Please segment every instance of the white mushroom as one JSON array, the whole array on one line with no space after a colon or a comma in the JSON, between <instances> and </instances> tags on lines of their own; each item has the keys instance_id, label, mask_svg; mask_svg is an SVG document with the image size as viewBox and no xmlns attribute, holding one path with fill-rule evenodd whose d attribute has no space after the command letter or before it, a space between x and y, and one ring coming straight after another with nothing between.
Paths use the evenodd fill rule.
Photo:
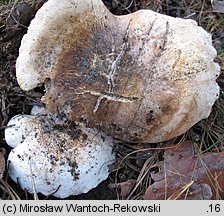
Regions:
<instances>
[{"instance_id":1,"label":"white mushroom","mask_svg":"<svg viewBox=\"0 0 224 216\"><path fill-rule=\"evenodd\" d=\"M36 116L40 116L39 115L41 116L50 114L48 115L52 115L51 114L44 106L34 105L31 110L30 113L30 115Z\"/></svg>"},{"instance_id":2,"label":"white mushroom","mask_svg":"<svg viewBox=\"0 0 224 216\"><path fill-rule=\"evenodd\" d=\"M103 133L83 126L78 124L68 122L63 124L58 124L58 122L63 122L59 118L49 114L45 115L40 115L43 110L38 112L39 116L23 115L18 115L11 119L8 124L12 126L5 130L5 137L6 141L10 146L15 147L10 153L8 159L8 171L10 176L15 182L19 182L22 188L27 190L32 193L39 192L45 195L53 195L57 197L62 198L87 192L98 185L109 176L108 165L114 162L114 155L112 152L112 138L107 136Z\"/></svg>"},{"instance_id":3,"label":"white mushroom","mask_svg":"<svg viewBox=\"0 0 224 216\"><path fill-rule=\"evenodd\" d=\"M197 25L196 21L170 17L148 10L141 10L125 16L116 16L110 13L100 0L71 0L63 1L49 0L37 13L22 41L16 67L18 82L23 90L30 90L43 83L46 87L46 93L42 99L50 111L55 112L62 110L66 113L68 119L78 121L86 120L87 126L97 128L112 136L131 142L157 142L170 139L183 133L203 118L207 118L211 111L212 106L219 95L219 89L216 80L220 72L219 65L213 62L216 52L212 45L211 35Z\"/></svg>"}]
</instances>

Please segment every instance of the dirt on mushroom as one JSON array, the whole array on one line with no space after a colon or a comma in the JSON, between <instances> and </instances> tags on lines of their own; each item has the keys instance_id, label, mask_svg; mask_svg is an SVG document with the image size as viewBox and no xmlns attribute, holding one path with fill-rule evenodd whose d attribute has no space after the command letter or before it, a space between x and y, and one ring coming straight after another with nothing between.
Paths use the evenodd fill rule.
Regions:
<instances>
[{"instance_id":1,"label":"dirt on mushroom","mask_svg":"<svg viewBox=\"0 0 224 216\"><path fill-rule=\"evenodd\" d=\"M196 123L202 119L207 118L211 111L212 106L219 96L219 87L216 80L220 73L220 67L214 60L216 52L212 45L211 35L198 25L194 20L175 18L148 10L140 10L128 15L114 16L100 0L75 1L77 7L73 7L74 0L57 3L52 0L48 0L36 14L22 40L16 64L16 74L18 83L22 89L28 91L44 83L45 93L41 100L51 112L63 112L69 120L76 121L85 120L88 127L98 129L109 135L127 142L150 142L154 143L168 140L183 134Z\"/></svg>"},{"instance_id":2,"label":"dirt on mushroom","mask_svg":"<svg viewBox=\"0 0 224 216\"><path fill-rule=\"evenodd\" d=\"M79 131L77 136L72 136L69 128L61 117L53 114L40 108L42 110L36 115L18 115L13 117L8 124L9 127L5 129L5 139L7 144L13 148L8 157L8 174L15 182L19 182L21 187L34 194L39 192L47 196L51 195L60 198L65 198L71 195L76 195L86 193L97 186L103 181L108 178L109 172L108 165L114 162L115 156L112 151L113 141L112 137L108 137L102 132L89 128L77 123L73 130ZM58 126L65 130L57 130ZM35 191L33 188L32 181L35 186Z\"/></svg>"},{"instance_id":3,"label":"dirt on mushroom","mask_svg":"<svg viewBox=\"0 0 224 216\"><path fill-rule=\"evenodd\" d=\"M218 52L216 60L220 65L222 69L222 73L218 80L219 84L222 88L220 97L213 109L212 113L208 119L203 121L196 125L183 136L179 137L175 143L180 139L184 139L187 137L202 146L204 150L221 149L224 145L223 141L224 125L223 113L224 107L224 98L223 93L224 85L223 64L224 60L223 51L224 47L223 40L224 25L223 24L223 14L212 12L212 8L209 1L186 1L169 1L144 1L104 0L106 5L114 14L126 14L141 9L146 8L176 17L188 17L195 20L213 35L213 42ZM163 153L162 146L174 142L172 139L171 141L157 144L156 146L151 144L131 144L118 142L115 148L117 155L117 165L111 175L109 180L103 183L97 188L89 193L71 198L76 199L114 199L120 197L119 190L113 189L108 189L108 184L116 182L124 182L131 179L137 179L135 187L130 192L128 198L141 199L146 189L153 181L146 171L156 169L153 165L156 161L163 160ZM17 36L4 43L0 43L0 91L1 89L0 106L1 110L0 115L1 130L0 131L0 145L6 148L8 153L9 149L4 142L3 130L10 118L16 114L25 113L29 113L31 108L34 104L38 104L43 90L41 87L29 92L24 92L18 87L15 76L15 62L18 55L18 50L23 33L19 33ZM1 27L0 31L4 31L4 22L15 2L10 0L10 4L1 5L0 19ZM32 200L33 196L19 189L17 185L12 183L5 174L2 180L7 181L20 197L24 199L28 197ZM26 1L35 8L39 7L31 1ZM3 195L2 199L11 199L10 195ZM38 198L47 198L41 196ZM35 1L39 3L42 1ZM157 148L155 151L153 148ZM141 155L141 161L139 158Z\"/></svg>"}]
</instances>

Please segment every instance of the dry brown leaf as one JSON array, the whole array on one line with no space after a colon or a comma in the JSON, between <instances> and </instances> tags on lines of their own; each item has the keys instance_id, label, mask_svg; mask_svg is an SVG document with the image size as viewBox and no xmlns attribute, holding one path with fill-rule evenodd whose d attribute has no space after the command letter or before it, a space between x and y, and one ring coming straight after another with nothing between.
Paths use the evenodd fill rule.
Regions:
<instances>
[{"instance_id":1,"label":"dry brown leaf","mask_svg":"<svg viewBox=\"0 0 224 216\"><path fill-rule=\"evenodd\" d=\"M190 141L186 141L181 144L165 151L164 156L164 161L159 163L160 169L159 173L152 174L152 179L154 179L155 183L148 187L145 193L144 199L156 199L154 200L163 199L213 199L224 198L224 152L216 153L210 153L203 154L202 158L200 157L198 149ZM188 183L192 182L192 184Z\"/></svg>"},{"instance_id":2,"label":"dry brown leaf","mask_svg":"<svg viewBox=\"0 0 224 216\"><path fill-rule=\"evenodd\" d=\"M120 193L122 198L123 199L127 197L131 190L134 186L136 184L136 180L131 179L129 180L128 180L124 182L114 184L110 184L110 188L115 188L115 187L120 189Z\"/></svg>"},{"instance_id":3,"label":"dry brown leaf","mask_svg":"<svg viewBox=\"0 0 224 216\"><path fill-rule=\"evenodd\" d=\"M5 170L5 160L4 156L0 151L0 180L3 176L3 174Z\"/></svg>"}]
</instances>

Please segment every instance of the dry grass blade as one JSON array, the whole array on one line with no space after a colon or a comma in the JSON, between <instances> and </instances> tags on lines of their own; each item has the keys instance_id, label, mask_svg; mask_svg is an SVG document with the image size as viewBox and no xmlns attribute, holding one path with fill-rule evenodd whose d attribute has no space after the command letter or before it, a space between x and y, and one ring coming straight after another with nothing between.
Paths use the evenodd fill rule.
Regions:
<instances>
[{"instance_id":1,"label":"dry grass blade","mask_svg":"<svg viewBox=\"0 0 224 216\"><path fill-rule=\"evenodd\" d=\"M190 181L190 182L183 186L168 198L167 200L177 200L179 197L180 199L180 197L183 193L187 191L194 182L195 181Z\"/></svg>"},{"instance_id":2,"label":"dry grass blade","mask_svg":"<svg viewBox=\"0 0 224 216\"><path fill-rule=\"evenodd\" d=\"M2 178L5 171L5 160L4 156L0 150L0 180Z\"/></svg>"},{"instance_id":3,"label":"dry grass blade","mask_svg":"<svg viewBox=\"0 0 224 216\"><path fill-rule=\"evenodd\" d=\"M209 168L206 164L204 160L202 151L200 150L199 149L198 156L199 160L200 158L201 164L202 164L205 171L205 172L210 184L211 184L212 188L215 192L215 195L216 199L221 199L220 193L218 192L222 191L221 186L220 188L219 184L218 180L217 175L216 171L215 174L212 173ZM200 148L201 149L201 145Z\"/></svg>"},{"instance_id":4,"label":"dry grass blade","mask_svg":"<svg viewBox=\"0 0 224 216\"><path fill-rule=\"evenodd\" d=\"M152 156L147 159L142 168L137 179L135 187L133 189L129 195L127 199L131 199L133 195L140 186L144 188L146 188L146 186L140 185L144 182L143 181L149 173L150 170L158 159L158 152L155 152ZM148 179L147 184L149 181Z\"/></svg>"},{"instance_id":5,"label":"dry grass blade","mask_svg":"<svg viewBox=\"0 0 224 216\"><path fill-rule=\"evenodd\" d=\"M31 159L30 157L29 162L30 173L32 185L34 197L34 200L39 200L36 190L35 183L33 176L32 168Z\"/></svg>"},{"instance_id":6,"label":"dry grass blade","mask_svg":"<svg viewBox=\"0 0 224 216\"><path fill-rule=\"evenodd\" d=\"M20 200L20 197L19 196L12 188L7 182L1 179L0 182L0 187L5 193L9 195L10 199L15 200Z\"/></svg>"}]
</instances>

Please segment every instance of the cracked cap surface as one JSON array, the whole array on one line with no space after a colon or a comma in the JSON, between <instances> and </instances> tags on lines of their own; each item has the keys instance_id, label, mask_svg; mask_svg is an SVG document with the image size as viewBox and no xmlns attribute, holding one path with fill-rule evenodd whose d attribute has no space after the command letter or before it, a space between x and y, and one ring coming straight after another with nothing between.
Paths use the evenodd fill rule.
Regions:
<instances>
[{"instance_id":1,"label":"cracked cap surface","mask_svg":"<svg viewBox=\"0 0 224 216\"><path fill-rule=\"evenodd\" d=\"M72 0L64 2L57 2L49 0L37 13L22 41L19 57L17 61L17 78L20 85L24 90L29 90L44 82L46 87L46 94L41 98L51 112L63 111L70 120L83 121L90 127L95 127L117 138L131 142L157 142L170 139L183 133L200 120L208 116L215 101L219 95L219 88L216 79L220 71L219 66L213 62L216 52L212 45L211 36L193 21L170 17L147 10L143 10L124 16L115 16L108 11L101 1L95 0L82 1L78 0Z\"/></svg>"}]
</instances>

